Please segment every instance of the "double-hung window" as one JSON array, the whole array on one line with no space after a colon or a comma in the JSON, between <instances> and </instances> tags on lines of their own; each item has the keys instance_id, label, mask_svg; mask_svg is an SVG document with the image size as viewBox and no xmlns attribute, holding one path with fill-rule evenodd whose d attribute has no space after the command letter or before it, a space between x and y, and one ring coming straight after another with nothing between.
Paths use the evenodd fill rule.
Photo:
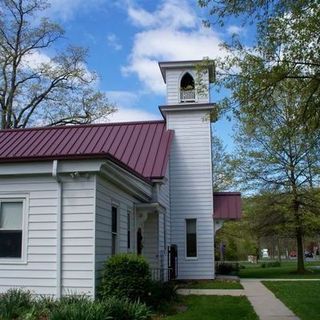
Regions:
<instances>
[{"instance_id":1,"label":"double-hung window","mask_svg":"<svg viewBox=\"0 0 320 320\"><path fill-rule=\"evenodd\" d=\"M116 206L112 206L112 255L115 255L117 252L117 242L118 230L118 209Z\"/></svg>"},{"instance_id":2,"label":"double-hung window","mask_svg":"<svg viewBox=\"0 0 320 320\"><path fill-rule=\"evenodd\" d=\"M23 200L0 200L0 258L22 258L23 220Z\"/></svg>"},{"instance_id":3,"label":"double-hung window","mask_svg":"<svg viewBox=\"0 0 320 320\"><path fill-rule=\"evenodd\" d=\"M197 258L197 220L195 219L186 219L186 257L189 258Z\"/></svg>"}]
</instances>

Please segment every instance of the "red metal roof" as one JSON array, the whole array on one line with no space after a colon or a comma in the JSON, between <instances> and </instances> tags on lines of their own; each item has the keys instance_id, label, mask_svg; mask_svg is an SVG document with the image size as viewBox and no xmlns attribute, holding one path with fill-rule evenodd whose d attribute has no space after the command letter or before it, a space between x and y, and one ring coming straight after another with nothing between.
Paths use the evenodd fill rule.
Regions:
<instances>
[{"instance_id":1,"label":"red metal roof","mask_svg":"<svg viewBox=\"0 0 320 320\"><path fill-rule=\"evenodd\" d=\"M56 159L73 159L106 158L110 159L141 177L148 179L164 177L167 165L171 141L174 132L166 129L166 125L164 121L149 121L146 122L108 123L101 124L68 126L37 128L0 130L0 162L33 161Z\"/></svg>"},{"instance_id":2,"label":"red metal roof","mask_svg":"<svg viewBox=\"0 0 320 320\"><path fill-rule=\"evenodd\" d=\"M221 219L225 220L240 219L241 217L241 193L237 192L214 192L213 197L214 213L213 215L214 219Z\"/></svg>"}]
</instances>

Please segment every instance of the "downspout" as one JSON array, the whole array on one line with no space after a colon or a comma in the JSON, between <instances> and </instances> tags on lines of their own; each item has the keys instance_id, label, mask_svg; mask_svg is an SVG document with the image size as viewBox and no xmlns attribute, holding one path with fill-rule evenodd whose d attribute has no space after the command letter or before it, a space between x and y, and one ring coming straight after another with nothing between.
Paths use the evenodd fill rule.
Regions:
<instances>
[{"instance_id":1,"label":"downspout","mask_svg":"<svg viewBox=\"0 0 320 320\"><path fill-rule=\"evenodd\" d=\"M57 235L56 246L56 298L59 299L61 298L61 284L62 276L61 278L62 272L62 236L61 238L62 231L61 233L62 227L62 182L58 174L58 160L54 160L53 162L52 173L53 178L56 180L57 184L57 232L56 237Z\"/></svg>"}]
</instances>

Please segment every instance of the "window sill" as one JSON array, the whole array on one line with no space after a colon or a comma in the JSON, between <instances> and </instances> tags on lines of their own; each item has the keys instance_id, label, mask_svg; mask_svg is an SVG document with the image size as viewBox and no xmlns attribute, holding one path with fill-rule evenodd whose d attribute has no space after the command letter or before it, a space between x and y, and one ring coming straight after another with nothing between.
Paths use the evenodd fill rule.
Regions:
<instances>
[{"instance_id":1,"label":"window sill","mask_svg":"<svg viewBox=\"0 0 320 320\"><path fill-rule=\"evenodd\" d=\"M19 259L13 258L12 259L8 258L0 258L0 266L3 265L26 265L27 263L27 261L23 259Z\"/></svg>"},{"instance_id":2,"label":"window sill","mask_svg":"<svg viewBox=\"0 0 320 320\"><path fill-rule=\"evenodd\" d=\"M198 257L185 257L185 260L190 261L197 261L198 259Z\"/></svg>"}]
</instances>

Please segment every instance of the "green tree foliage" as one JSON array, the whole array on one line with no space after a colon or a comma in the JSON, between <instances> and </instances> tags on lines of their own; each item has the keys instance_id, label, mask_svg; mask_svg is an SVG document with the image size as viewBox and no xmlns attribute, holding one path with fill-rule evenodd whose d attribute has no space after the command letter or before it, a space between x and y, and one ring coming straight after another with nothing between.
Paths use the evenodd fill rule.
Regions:
<instances>
[{"instance_id":1,"label":"green tree foliage","mask_svg":"<svg viewBox=\"0 0 320 320\"><path fill-rule=\"evenodd\" d=\"M40 18L40 13L48 7L48 2L44 0L0 0L0 128L19 128L34 125L51 125L87 123L108 115L114 110L103 93L94 89L94 84L97 77L95 73L89 71L86 67L85 61L87 53L87 49L71 46L63 49L53 57L49 58L46 53L54 48L55 43L63 37L64 32L60 26L46 18Z\"/></svg>"},{"instance_id":2,"label":"green tree foliage","mask_svg":"<svg viewBox=\"0 0 320 320\"><path fill-rule=\"evenodd\" d=\"M223 226L217 233L215 239L215 251L217 255L215 259L219 260L233 261L238 260L247 260L248 255L256 255L259 250L259 243L253 228L251 226L251 217L248 215L245 204L244 206L241 220L237 221L229 221L225 222ZM224 250L224 257L221 256L221 244L225 245ZM244 198L244 204L246 201Z\"/></svg>"},{"instance_id":3,"label":"green tree foliage","mask_svg":"<svg viewBox=\"0 0 320 320\"><path fill-rule=\"evenodd\" d=\"M236 36L231 43L225 43L224 46L229 54L227 58L218 62L218 83L231 90L231 97L224 100L221 106L226 109L232 107L236 111L238 106L244 104L248 105L258 103L266 97L272 94L274 90L283 90L283 83L288 79L292 79L294 84L300 92L300 104L303 108L302 119L312 121L316 127L320 125L319 105L320 83L320 43L319 39L320 19L320 5L315 1L306 0L290 1L273 0L253 1L249 0L228 2L230 1L198 0L199 4L210 9L209 13L221 23L230 16L242 16L247 21L255 22L257 26L257 35L255 43L251 48L242 44Z\"/></svg>"},{"instance_id":4,"label":"green tree foliage","mask_svg":"<svg viewBox=\"0 0 320 320\"><path fill-rule=\"evenodd\" d=\"M301 115L303 108L300 103L300 87L296 87L290 79L282 83L282 90L276 90L262 101L251 105L241 106L237 117L239 121L237 137L238 147L237 166L239 170L239 177L243 183L252 190L268 190L274 194L265 205L269 206L268 213L268 219L277 219L278 225L281 225L281 220L287 222L285 227L293 226L295 236L297 240L298 260L298 268L299 272L304 272L303 259L303 237L309 229L310 220L319 219L319 207L316 203L315 188L319 186L320 148L320 128L315 127L313 122L302 122ZM268 106L268 110L262 110ZM276 195L280 193L280 198Z\"/></svg>"},{"instance_id":5,"label":"green tree foliage","mask_svg":"<svg viewBox=\"0 0 320 320\"><path fill-rule=\"evenodd\" d=\"M236 139L238 147L236 163L240 179L246 190L257 192L261 190L281 195L281 205L276 204L277 209L270 213L270 219L277 219L279 223L285 219L292 228L297 241L298 261L298 272L304 272L303 251L303 237L312 225L317 227L319 219L315 191L319 187L320 113L320 43L319 38L320 16L319 4L315 1L300 0L296 1L267 0L259 1L210 1L199 1L201 6L209 8L209 13L221 24L227 17L234 16L248 18L257 25L257 38L254 46L249 48L241 43L238 38L234 37L232 43L223 44L228 53L227 58L219 61L219 69L218 84L230 90L232 94L220 102L220 109L225 110L233 110L238 123ZM277 202L277 197L271 197L272 201Z\"/></svg>"},{"instance_id":6,"label":"green tree foliage","mask_svg":"<svg viewBox=\"0 0 320 320\"><path fill-rule=\"evenodd\" d=\"M233 187L234 173L231 155L227 152L225 147L221 139L213 133L212 140L212 160L213 182L213 191L225 191Z\"/></svg>"}]
</instances>

